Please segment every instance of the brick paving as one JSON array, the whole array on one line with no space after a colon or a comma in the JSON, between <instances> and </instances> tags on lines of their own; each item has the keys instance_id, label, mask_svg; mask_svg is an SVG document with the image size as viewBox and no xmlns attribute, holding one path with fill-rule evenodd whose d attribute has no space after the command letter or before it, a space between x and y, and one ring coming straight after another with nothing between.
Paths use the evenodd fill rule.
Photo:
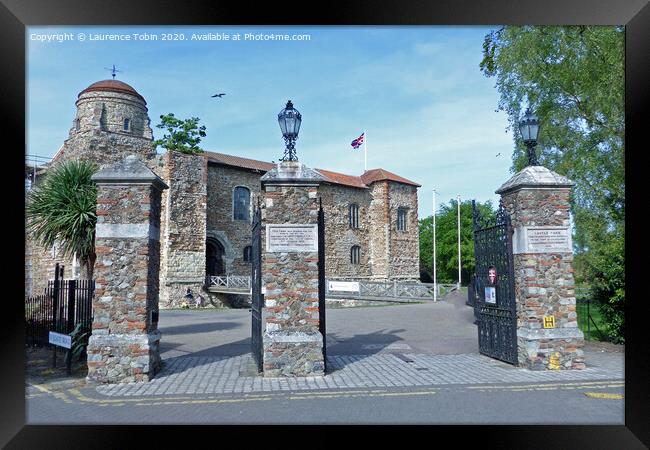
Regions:
<instances>
[{"instance_id":1,"label":"brick paving","mask_svg":"<svg viewBox=\"0 0 650 450\"><path fill-rule=\"evenodd\" d=\"M534 371L515 367L479 354L437 355L402 353L385 353L368 355L340 355L328 357L328 375L317 377L282 378L267 378L254 375L253 364L250 355L229 356L178 357L167 360L164 368L151 382L116 385L100 385L96 387L98 393L112 397L180 395L185 394L195 395L333 389L347 389L373 387L396 387L512 383L532 383L623 379L623 361L620 357L620 364L602 364L582 370Z\"/></svg>"}]
</instances>

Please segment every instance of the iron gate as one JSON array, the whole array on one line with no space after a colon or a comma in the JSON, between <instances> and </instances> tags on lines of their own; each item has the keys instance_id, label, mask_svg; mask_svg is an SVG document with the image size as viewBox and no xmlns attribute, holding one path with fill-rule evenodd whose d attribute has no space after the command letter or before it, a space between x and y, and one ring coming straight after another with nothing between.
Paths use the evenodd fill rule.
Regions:
<instances>
[{"instance_id":1,"label":"iron gate","mask_svg":"<svg viewBox=\"0 0 650 450\"><path fill-rule=\"evenodd\" d=\"M262 371L263 358L262 325L262 312L264 301L264 297L261 290L262 281L261 270L261 252L262 248L261 237L261 210L259 207L255 209L252 227L252 236L251 259L252 266L251 283L251 310L252 314L251 349L253 357L257 365L258 372Z\"/></svg>"},{"instance_id":2,"label":"iron gate","mask_svg":"<svg viewBox=\"0 0 650 450\"><path fill-rule=\"evenodd\" d=\"M325 236L324 213L322 206L322 199L319 199L318 226L318 251L319 255L318 262L319 301L319 330L322 335L323 341L323 352L324 370L327 371L326 340L326 318L325 295L326 291L325 268Z\"/></svg>"},{"instance_id":3,"label":"iron gate","mask_svg":"<svg viewBox=\"0 0 650 450\"><path fill-rule=\"evenodd\" d=\"M513 230L510 217L503 204L500 204L494 221L483 217L472 201L473 215L474 241L476 268L475 287L477 298L477 316L479 353L513 364L517 365L517 325L512 244Z\"/></svg>"}]
</instances>

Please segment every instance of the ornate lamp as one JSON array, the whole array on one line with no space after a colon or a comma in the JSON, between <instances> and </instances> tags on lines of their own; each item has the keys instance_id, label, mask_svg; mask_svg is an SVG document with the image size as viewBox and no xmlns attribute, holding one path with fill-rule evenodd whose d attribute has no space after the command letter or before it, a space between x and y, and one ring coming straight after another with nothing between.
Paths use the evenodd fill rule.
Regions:
<instances>
[{"instance_id":1,"label":"ornate lamp","mask_svg":"<svg viewBox=\"0 0 650 450\"><path fill-rule=\"evenodd\" d=\"M295 149L295 142L298 137L298 135L301 123L301 115L293 106L291 99L286 103L286 107L278 114L278 120L286 146L284 156L280 161L296 161L298 160Z\"/></svg>"},{"instance_id":2,"label":"ornate lamp","mask_svg":"<svg viewBox=\"0 0 650 450\"><path fill-rule=\"evenodd\" d=\"M539 132L539 119L527 108L525 113L519 124L519 129L524 142L527 147L528 159L528 165L534 166L539 165L535 151L535 147L537 144L537 140Z\"/></svg>"}]
</instances>

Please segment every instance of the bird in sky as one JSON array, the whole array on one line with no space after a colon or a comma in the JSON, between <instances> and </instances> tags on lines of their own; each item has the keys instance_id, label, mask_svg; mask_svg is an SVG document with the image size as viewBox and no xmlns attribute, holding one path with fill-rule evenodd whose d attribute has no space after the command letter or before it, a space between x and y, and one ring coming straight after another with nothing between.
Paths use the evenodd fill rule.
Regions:
<instances>
[{"instance_id":1,"label":"bird in sky","mask_svg":"<svg viewBox=\"0 0 650 450\"><path fill-rule=\"evenodd\" d=\"M211 97L215 98L213 97L218 97L220 98L226 94L224 93L219 93L221 94L216 94Z\"/></svg>"},{"instance_id":2,"label":"bird in sky","mask_svg":"<svg viewBox=\"0 0 650 450\"><path fill-rule=\"evenodd\" d=\"M497 157L500 156L501 153L499 153L495 156Z\"/></svg>"}]
</instances>

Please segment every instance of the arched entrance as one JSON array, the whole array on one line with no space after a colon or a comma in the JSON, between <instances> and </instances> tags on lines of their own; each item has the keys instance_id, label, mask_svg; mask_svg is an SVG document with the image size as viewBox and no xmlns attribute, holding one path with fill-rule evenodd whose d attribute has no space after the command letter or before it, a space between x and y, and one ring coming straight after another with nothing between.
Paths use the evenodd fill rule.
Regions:
<instances>
[{"instance_id":1,"label":"arched entrance","mask_svg":"<svg viewBox=\"0 0 650 450\"><path fill-rule=\"evenodd\" d=\"M223 246L217 239L209 238L206 242L206 276L225 275L224 255L225 251Z\"/></svg>"}]
</instances>

